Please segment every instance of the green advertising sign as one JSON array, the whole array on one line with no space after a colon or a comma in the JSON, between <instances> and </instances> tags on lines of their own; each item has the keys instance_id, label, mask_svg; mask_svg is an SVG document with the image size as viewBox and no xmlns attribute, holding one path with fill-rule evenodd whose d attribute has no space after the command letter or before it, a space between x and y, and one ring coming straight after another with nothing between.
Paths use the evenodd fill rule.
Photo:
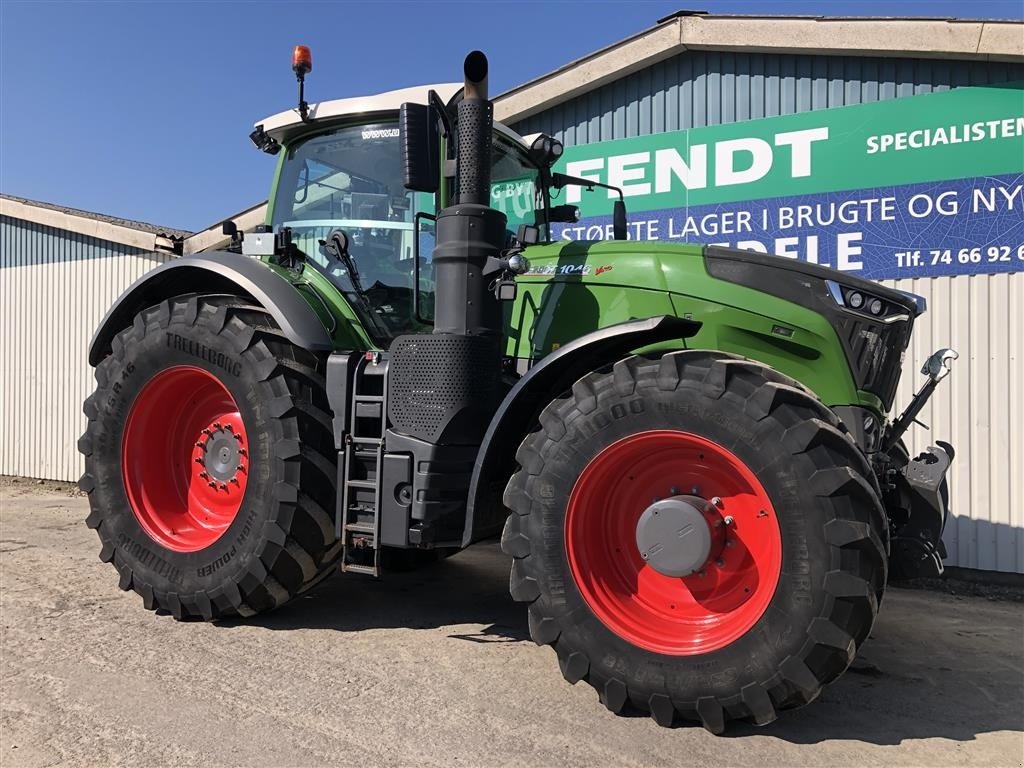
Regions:
<instances>
[{"instance_id":1,"label":"green advertising sign","mask_svg":"<svg viewBox=\"0 0 1024 768\"><path fill-rule=\"evenodd\" d=\"M1024 172L1024 89L1012 86L1003 88L965 88L915 97L590 144L567 148L557 170L622 187L631 210L637 211L721 202ZM584 217L610 213L613 194L581 194L579 188L568 188L566 202L580 204Z\"/></svg>"},{"instance_id":2,"label":"green advertising sign","mask_svg":"<svg viewBox=\"0 0 1024 768\"><path fill-rule=\"evenodd\" d=\"M566 148L556 170L620 187L630 210L631 238L719 243L809 260L877 278L1023 270L1024 261L1024 87L1020 83L997 87L966 87L944 92ZM579 205L582 219L578 225L555 226L554 236L564 239L606 238L614 192L567 187L555 202Z\"/></svg>"}]
</instances>

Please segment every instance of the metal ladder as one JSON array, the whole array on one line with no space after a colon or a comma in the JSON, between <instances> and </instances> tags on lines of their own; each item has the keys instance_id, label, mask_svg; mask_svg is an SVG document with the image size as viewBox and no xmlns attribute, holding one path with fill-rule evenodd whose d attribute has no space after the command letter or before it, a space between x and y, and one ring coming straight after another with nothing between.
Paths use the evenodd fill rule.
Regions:
<instances>
[{"instance_id":1,"label":"metal ladder","mask_svg":"<svg viewBox=\"0 0 1024 768\"><path fill-rule=\"evenodd\" d=\"M380 486L384 449L384 438L387 425L386 393L387 389L387 362L381 362L379 353L369 354L357 363L354 375L351 409L350 431L346 437L341 512L337 519L335 533L343 540L343 550L340 567L342 571L365 574L376 577L380 575ZM367 369L371 367L384 369L368 376ZM367 393L367 385L374 381L378 385L370 388L372 394ZM367 563L366 555L372 551L372 565Z\"/></svg>"}]
</instances>

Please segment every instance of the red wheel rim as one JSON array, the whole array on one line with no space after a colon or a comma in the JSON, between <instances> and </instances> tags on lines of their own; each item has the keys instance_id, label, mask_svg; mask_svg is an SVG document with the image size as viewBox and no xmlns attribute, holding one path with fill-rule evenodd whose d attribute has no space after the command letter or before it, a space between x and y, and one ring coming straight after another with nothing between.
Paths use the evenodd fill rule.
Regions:
<instances>
[{"instance_id":1,"label":"red wheel rim","mask_svg":"<svg viewBox=\"0 0 1024 768\"><path fill-rule=\"evenodd\" d=\"M566 512L565 542L571 574L589 608L612 631L634 645L665 655L686 656L710 652L727 646L747 632L763 614L773 597L781 571L782 548L779 524L767 493L748 466L724 447L702 437L681 431L652 430L625 437L602 450L587 466L572 489ZM724 548L698 572L684 577L669 577L655 570L643 560L636 544L636 524L651 501L681 494L721 499L719 513L730 518Z\"/></svg>"},{"instance_id":2,"label":"red wheel rim","mask_svg":"<svg viewBox=\"0 0 1024 768\"><path fill-rule=\"evenodd\" d=\"M233 522L245 493L248 465L248 445L237 403L218 378L206 370L188 366L174 366L158 373L145 384L133 402L125 426L122 447L122 475L130 506L140 525L153 540L171 550L187 552L202 550L216 542Z\"/></svg>"}]
</instances>

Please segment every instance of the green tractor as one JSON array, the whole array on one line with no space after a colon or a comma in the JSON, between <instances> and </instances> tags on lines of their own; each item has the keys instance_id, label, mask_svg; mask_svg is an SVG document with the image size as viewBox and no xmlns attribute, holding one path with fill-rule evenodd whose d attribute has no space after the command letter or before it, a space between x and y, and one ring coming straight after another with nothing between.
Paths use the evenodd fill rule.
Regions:
<instances>
[{"instance_id":1,"label":"green tractor","mask_svg":"<svg viewBox=\"0 0 1024 768\"><path fill-rule=\"evenodd\" d=\"M625 208L617 203L606 242L550 241L552 223L576 220L576 208L551 205L552 191L597 183L553 171L563 147L549 136L522 137L493 120L484 54L467 56L464 83L309 104L302 97L309 50L299 46L292 63L299 81L299 107L264 120L250 136L260 149L279 156L265 224L242 234L228 221L229 248L174 260L154 269L122 294L90 344L97 388L83 406L89 422L81 442L92 527L124 590L137 591L147 609L185 619L248 617L280 606L336 571L370 575L414 567L497 535L511 562L510 595L526 605L531 638L554 648L565 679L590 683L609 710L648 712L661 726L691 720L718 734L733 718L768 724L780 710L807 704L846 669L869 634L890 575L941 573L951 447L942 443L911 460L900 438L957 355L941 349L926 364L927 380L901 417L889 421L901 365L923 299L809 263L724 248L627 241Z\"/></svg>"}]
</instances>

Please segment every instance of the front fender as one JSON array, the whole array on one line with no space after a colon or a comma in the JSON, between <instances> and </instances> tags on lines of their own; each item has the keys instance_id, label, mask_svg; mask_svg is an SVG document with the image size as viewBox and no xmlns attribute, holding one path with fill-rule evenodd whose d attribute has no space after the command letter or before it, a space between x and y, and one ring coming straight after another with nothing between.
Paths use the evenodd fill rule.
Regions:
<instances>
[{"instance_id":1,"label":"front fender","mask_svg":"<svg viewBox=\"0 0 1024 768\"><path fill-rule=\"evenodd\" d=\"M95 366L110 352L112 339L121 330L130 325L138 312L173 296L188 293L226 293L252 297L258 304L268 311L289 341L310 351L328 351L332 349L331 338L323 323L312 308L294 287L259 260L231 252L215 251L172 260L143 275L122 294L107 313L93 337L89 352L89 364Z\"/></svg>"},{"instance_id":2,"label":"front fender","mask_svg":"<svg viewBox=\"0 0 1024 768\"><path fill-rule=\"evenodd\" d=\"M515 451L543 407L588 372L613 363L635 350L661 342L690 338L700 330L701 323L672 316L658 316L609 326L577 338L544 357L524 374L507 394L493 417L485 434L470 483L463 541L463 546L496 532L504 522L501 493L514 465Z\"/></svg>"}]
</instances>

